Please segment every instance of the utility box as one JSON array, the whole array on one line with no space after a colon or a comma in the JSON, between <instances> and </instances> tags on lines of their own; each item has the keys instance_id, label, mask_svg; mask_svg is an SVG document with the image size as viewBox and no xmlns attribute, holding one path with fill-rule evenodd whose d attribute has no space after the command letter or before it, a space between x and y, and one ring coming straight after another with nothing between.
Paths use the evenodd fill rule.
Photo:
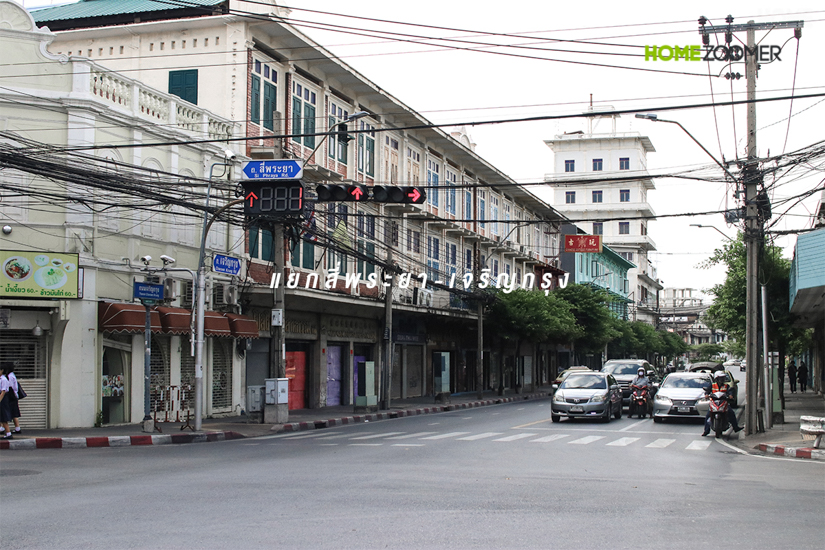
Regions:
<instances>
[{"instance_id":1,"label":"utility box","mask_svg":"<svg viewBox=\"0 0 825 550\"><path fill-rule=\"evenodd\" d=\"M263 408L263 391L266 386L260 385L247 386L247 398L246 402L247 408L246 407L247 412L261 412Z\"/></svg>"},{"instance_id":2,"label":"utility box","mask_svg":"<svg viewBox=\"0 0 825 550\"><path fill-rule=\"evenodd\" d=\"M271 379L265 379L265 405L275 405L288 404L288 398L289 394L288 389L288 378L275 378Z\"/></svg>"},{"instance_id":3,"label":"utility box","mask_svg":"<svg viewBox=\"0 0 825 550\"><path fill-rule=\"evenodd\" d=\"M357 366L358 382L358 394L356 397L356 406L363 407L377 406L377 397L375 394L375 364L373 361L359 362Z\"/></svg>"}]
</instances>

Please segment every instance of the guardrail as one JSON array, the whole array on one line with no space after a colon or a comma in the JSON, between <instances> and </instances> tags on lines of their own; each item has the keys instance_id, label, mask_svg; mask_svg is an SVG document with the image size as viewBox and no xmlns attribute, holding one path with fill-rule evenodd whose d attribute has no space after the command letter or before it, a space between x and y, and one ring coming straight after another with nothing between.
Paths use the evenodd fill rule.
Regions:
<instances>
[{"instance_id":1,"label":"guardrail","mask_svg":"<svg viewBox=\"0 0 825 550\"><path fill-rule=\"evenodd\" d=\"M809 416L802 416L800 419L800 429L803 439L807 440L814 439L813 448L818 449L820 446L823 435L825 435L825 418Z\"/></svg>"},{"instance_id":2,"label":"guardrail","mask_svg":"<svg viewBox=\"0 0 825 550\"><path fill-rule=\"evenodd\" d=\"M194 414L194 388L189 384L178 386L164 386L156 385L151 387L150 403L155 425L162 422L185 422L181 429L189 428L195 430L189 423Z\"/></svg>"}]
</instances>

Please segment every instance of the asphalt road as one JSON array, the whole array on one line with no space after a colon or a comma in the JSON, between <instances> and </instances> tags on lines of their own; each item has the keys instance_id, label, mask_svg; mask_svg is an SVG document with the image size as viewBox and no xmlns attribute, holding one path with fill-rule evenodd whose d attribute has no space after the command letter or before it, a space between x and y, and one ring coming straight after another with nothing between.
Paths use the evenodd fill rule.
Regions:
<instances>
[{"instance_id":1,"label":"asphalt road","mask_svg":"<svg viewBox=\"0 0 825 550\"><path fill-rule=\"evenodd\" d=\"M682 422L662 424L624 417L606 424L585 420L550 423L549 400L502 405L265 438L192 445L3 452L0 464L0 544L4 548L535 548L694 548L714 544L732 548L820 548L825 534L821 515L825 498L825 463L744 455L716 440L700 437L702 425Z\"/></svg>"}]
</instances>

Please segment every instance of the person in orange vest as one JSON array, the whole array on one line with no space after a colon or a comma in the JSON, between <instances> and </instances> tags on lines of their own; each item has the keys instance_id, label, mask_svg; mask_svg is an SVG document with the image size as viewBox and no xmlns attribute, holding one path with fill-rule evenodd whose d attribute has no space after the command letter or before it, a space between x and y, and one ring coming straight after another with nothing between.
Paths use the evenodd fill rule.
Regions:
<instances>
[{"instance_id":1,"label":"person in orange vest","mask_svg":"<svg viewBox=\"0 0 825 550\"><path fill-rule=\"evenodd\" d=\"M714 375L714 381L711 389L711 393L722 392L728 395L729 400L730 398L731 386L727 382L727 375L723 370L719 370ZM728 419L730 424L736 433L745 428L738 425L737 419L732 406L728 408ZM710 409L706 416L704 430L702 434L703 437L709 435L710 431Z\"/></svg>"}]
</instances>

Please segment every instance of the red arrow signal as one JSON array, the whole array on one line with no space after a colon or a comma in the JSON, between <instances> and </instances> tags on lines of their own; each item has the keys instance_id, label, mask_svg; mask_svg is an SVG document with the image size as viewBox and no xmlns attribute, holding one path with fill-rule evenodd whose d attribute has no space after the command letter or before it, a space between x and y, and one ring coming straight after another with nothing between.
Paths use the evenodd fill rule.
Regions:
<instances>
[{"instance_id":1,"label":"red arrow signal","mask_svg":"<svg viewBox=\"0 0 825 550\"><path fill-rule=\"evenodd\" d=\"M258 197L254 192L250 191L250 192L245 198L249 200L249 207L251 208L253 207L253 203L255 199L258 199Z\"/></svg>"},{"instance_id":2,"label":"red arrow signal","mask_svg":"<svg viewBox=\"0 0 825 550\"><path fill-rule=\"evenodd\" d=\"M350 194L354 196L356 201L360 201L364 193L362 189L358 186L355 186L351 189Z\"/></svg>"}]
</instances>

